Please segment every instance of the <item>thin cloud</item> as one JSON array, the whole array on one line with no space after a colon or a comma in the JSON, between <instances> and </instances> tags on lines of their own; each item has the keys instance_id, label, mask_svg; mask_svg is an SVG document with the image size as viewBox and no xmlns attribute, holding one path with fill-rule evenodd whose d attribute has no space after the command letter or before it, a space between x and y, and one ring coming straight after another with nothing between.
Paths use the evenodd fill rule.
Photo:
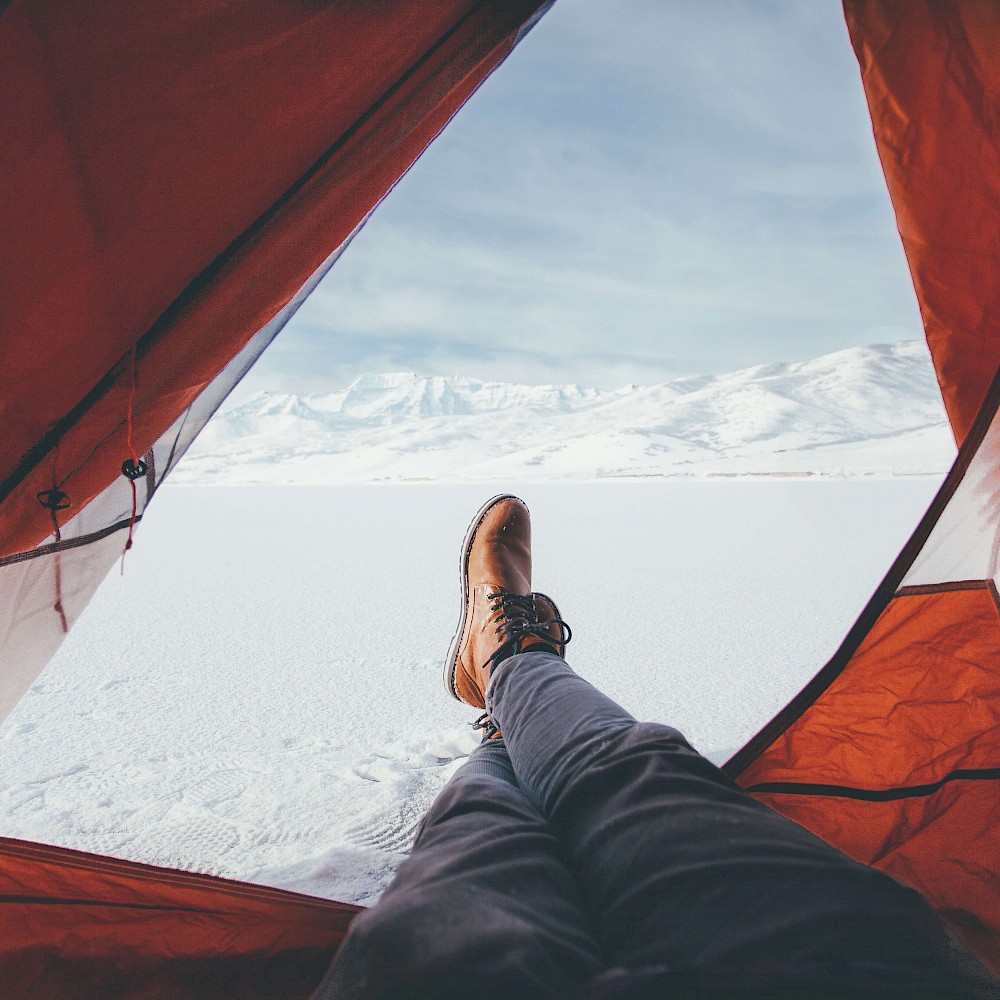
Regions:
<instances>
[{"instance_id":1,"label":"thin cloud","mask_svg":"<svg viewBox=\"0 0 1000 1000\"><path fill-rule=\"evenodd\" d=\"M327 377L344 381L365 370L406 370L518 381L563 381L606 386L733 369L764 361L809 357L855 344L920 336L919 318L872 142L857 70L838 4L783 2L622 3L565 0L556 5L397 187L258 368L253 385Z\"/></svg>"}]
</instances>

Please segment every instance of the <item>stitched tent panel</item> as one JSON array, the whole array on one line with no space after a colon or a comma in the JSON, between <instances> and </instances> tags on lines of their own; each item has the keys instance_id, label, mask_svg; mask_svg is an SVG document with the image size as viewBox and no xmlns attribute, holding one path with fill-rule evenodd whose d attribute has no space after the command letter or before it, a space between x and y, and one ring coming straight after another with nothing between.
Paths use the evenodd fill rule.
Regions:
<instances>
[{"instance_id":1,"label":"stitched tent panel","mask_svg":"<svg viewBox=\"0 0 1000 1000\"><path fill-rule=\"evenodd\" d=\"M216 1000L271 1000L309 997L359 907L212 877L168 870L57 848L0 838L0 925L4 930L0 955L0 978L6 998L77 998L114 997L123 1000Z\"/></svg>"},{"instance_id":2,"label":"stitched tent panel","mask_svg":"<svg viewBox=\"0 0 1000 1000\"><path fill-rule=\"evenodd\" d=\"M757 792L754 796L858 860L879 869L918 890L983 963L997 972L1000 955L997 948L998 937L995 823L998 807L997 780L946 784L934 797L876 802L822 798L776 792ZM837 829L831 827L830 817L836 817Z\"/></svg>"},{"instance_id":3,"label":"stitched tent panel","mask_svg":"<svg viewBox=\"0 0 1000 1000\"><path fill-rule=\"evenodd\" d=\"M0 83L6 102L0 126L0 232L0 369L4 374L0 413L0 719L31 684L117 558L155 491L224 398L286 323L388 191L549 5L543 0L401 0L391 3L250 0L236 5L184 0L169 5L15 0L0 6ZM304 1000L316 985L357 907L17 841L0 841L0 981L11 1000L53 998ZM121 463L135 455L148 464L133 493Z\"/></svg>"},{"instance_id":4,"label":"stitched tent panel","mask_svg":"<svg viewBox=\"0 0 1000 1000\"><path fill-rule=\"evenodd\" d=\"M860 67L878 149L946 408L958 443L965 439L1000 363L1000 284L998 280L1000 191L1000 5L993 0L844 0L846 19Z\"/></svg>"},{"instance_id":5,"label":"stitched tent panel","mask_svg":"<svg viewBox=\"0 0 1000 1000\"><path fill-rule=\"evenodd\" d=\"M965 770L996 767L998 707L1000 703L1000 672L994 668L1000 657L1000 617L994 588L984 583L964 589L898 596L891 601L850 660L826 690L771 748L741 774L740 781L751 787L764 780L892 790L938 784ZM935 712L929 717L926 705L934 705Z\"/></svg>"},{"instance_id":6,"label":"stitched tent panel","mask_svg":"<svg viewBox=\"0 0 1000 1000\"><path fill-rule=\"evenodd\" d=\"M188 0L169 5L12 0L0 8L0 76L7 113L0 124L0 166L8 183L0 196L3 393L0 410L0 690L0 712L32 681L123 546L132 516L132 489L120 476L121 462L134 452L149 459L150 473L137 483L136 517L214 409L280 329L380 200L545 7L539 0L413 0L218 4ZM849 31L859 60L879 151L949 416L963 450L942 494L830 665L727 766L755 794L852 854L918 887L996 969L1000 888L988 820L997 806L997 511L988 488L1000 443L987 433L1000 389L976 419L1000 359L1000 63L1000 8L990 0L844 0ZM19 842L0 842L0 914L20 934L0 937L0 966L32 996L110 995L175 1000L190 996L304 997L346 927L353 908Z\"/></svg>"},{"instance_id":7,"label":"stitched tent panel","mask_svg":"<svg viewBox=\"0 0 1000 1000\"><path fill-rule=\"evenodd\" d=\"M876 140L948 414L961 449L956 464L921 524L837 653L799 695L726 764L726 770L755 795L849 854L918 887L992 970L1000 972L1000 862L991 820L1000 808L1000 620L995 579L1000 548L1000 427L996 418L1000 389L1000 170L1000 7L986 0L844 0L846 18L864 83Z\"/></svg>"},{"instance_id":8,"label":"stitched tent panel","mask_svg":"<svg viewBox=\"0 0 1000 1000\"><path fill-rule=\"evenodd\" d=\"M818 699L762 754L739 775L739 783L768 804L858 860L884 870L920 890L982 957L1000 969L1000 862L993 823L1000 810L1000 611L992 581L967 589L898 596L891 601L848 664Z\"/></svg>"},{"instance_id":9,"label":"stitched tent panel","mask_svg":"<svg viewBox=\"0 0 1000 1000\"><path fill-rule=\"evenodd\" d=\"M883 870L920 891L987 966L1000 974L1000 854L996 847L995 818L1000 810L1000 601L994 576L1000 533L1000 484L995 461L1000 445L1000 379L998 375L948 477L915 533L834 657L793 701L724 766L726 771L756 797L856 859ZM984 545L986 555L975 563L984 571L983 579L955 579L956 572L971 566L965 546Z\"/></svg>"}]
</instances>

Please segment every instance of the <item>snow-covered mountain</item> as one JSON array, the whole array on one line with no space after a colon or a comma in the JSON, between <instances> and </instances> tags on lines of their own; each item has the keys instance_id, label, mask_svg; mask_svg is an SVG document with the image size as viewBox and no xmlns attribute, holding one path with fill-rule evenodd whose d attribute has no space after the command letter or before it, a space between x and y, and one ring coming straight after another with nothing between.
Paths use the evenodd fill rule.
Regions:
<instances>
[{"instance_id":1,"label":"snow-covered mountain","mask_svg":"<svg viewBox=\"0 0 1000 1000\"><path fill-rule=\"evenodd\" d=\"M812 361L763 365L725 375L682 378L650 387L628 386L613 391L569 385L530 386L407 373L359 376L347 389L302 396L265 392L238 406L223 409L210 423L173 476L174 483L348 483L426 481L506 481L731 475L825 475L829 476L941 474L954 458L954 448L927 350L921 341L847 349Z\"/></svg>"}]
</instances>

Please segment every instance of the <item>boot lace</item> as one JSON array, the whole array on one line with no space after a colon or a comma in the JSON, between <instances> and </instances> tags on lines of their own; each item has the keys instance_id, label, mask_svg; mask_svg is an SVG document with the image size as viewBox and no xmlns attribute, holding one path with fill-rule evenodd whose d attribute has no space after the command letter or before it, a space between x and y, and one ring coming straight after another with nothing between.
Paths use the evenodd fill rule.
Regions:
<instances>
[{"instance_id":1,"label":"boot lace","mask_svg":"<svg viewBox=\"0 0 1000 1000\"><path fill-rule=\"evenodd\" d=\"M486 595L491 603L491 613L500 613L495 633L499 637L500 645L495 653L485 662L491 666L521 650L521 641L526 637L533 636L542 640L555 652L558 645L564 646L572 639L572 632L567 622L557 618L539 621L537 609L532 597L499 591ZM483 732L482 742L502 738L502 733L487 711L471 724L472 728ZM558 625L562 634L560 639L554 639L547 629Z\"/></svg>"},{"instance_id":2,"label":"boot lace","mask_svg":"<svg viewBox=\"0 0 1000 1000\"><path fill-rule=\"evenodd\" d=\"M496 652L485 663L491 666L521 650L523 640L530 636L540 639L555 650L555 646L568 644L573 635L568 624L560 619L538 620L538 614L532 597L499 591L486 595L491 602L491 613L500 613L495 631L500 643ZM562 633L562 638L554 639L547 629L558 625Z\"/></svg>"},{"instance_id":3,"label":"boot lace","mask_svg":"<svg viewBox=\"0 0 1000 1000\"><path fill-rule=\"evenodd\" d=\"M494 738L502 738L499 728L488 713L484 711L475 721L469 724L475 730L481 730L483 734L481 741L484 743Z\"/></svg>"}]
</instances>

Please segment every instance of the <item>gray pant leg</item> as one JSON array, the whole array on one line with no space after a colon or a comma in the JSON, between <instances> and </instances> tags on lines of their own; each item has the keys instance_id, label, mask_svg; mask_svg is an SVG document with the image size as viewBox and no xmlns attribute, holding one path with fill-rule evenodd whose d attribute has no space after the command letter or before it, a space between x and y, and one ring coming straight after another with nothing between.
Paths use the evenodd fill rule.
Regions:
<instances>
[{"instance_id":1,"label":"gray pant leg","mask_svg":"<svg viewBox=\"0 0 1000 1000\"><path fill-rule=\"evenodd\" d=\"M563 862L563 849L517 784L502 740L493 740L477 749L439 795L419 830L412 852L377 905L357 918L313 1000L446 1000L483 995L499 998L571 998L602 969L577 888Z\"/></svg>"},{"instance_id":2,"label":"gray pant leg","mask_svg":"<svg viewBox=\"0 0 1000 1000\"><path fill-rule=\"evenodd\" d=\"M552 654L531 651L503 661L494 672L486 698L490 712L503 731L518 781L567 849L568 864L585 892L599 942L623 989L594 995L631 996L647 980L691 996L961 996L940 955L944 940L941 925L917 894L882 874L854 862L801 827L754 800L691 748L676 729L638 722Z\"/></svg>"}]
</instances>

